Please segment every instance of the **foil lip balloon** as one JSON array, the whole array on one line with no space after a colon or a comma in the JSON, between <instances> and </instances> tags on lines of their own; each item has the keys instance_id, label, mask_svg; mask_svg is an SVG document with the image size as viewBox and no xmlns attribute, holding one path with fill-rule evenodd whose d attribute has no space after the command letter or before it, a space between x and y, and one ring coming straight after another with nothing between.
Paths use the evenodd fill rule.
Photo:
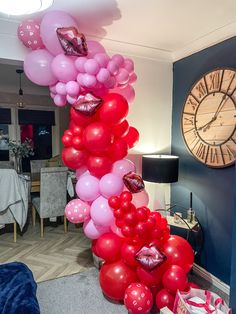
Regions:
<instances>
[{"instance_id":1,"label":"foil lip balloon","mask_svg":"<svg viewBox=\"0 0 236 314\"><path fill-rule=\"evenodd\" d=\"M79 32L76 28L77 27L61 27L56 29L56 31L60 44L66 55L79 56L85 56L88 54L88 50L86 40L84 34Z\"/></svg>"},{"instance_id":2,"label":"foil lip balloon","mask_svg":"<svg viewBox=\"0 0 236 314\"><path fill-rule=\"evenodd\" d=\"M145 187L142 177L135 173L131 171L132 172L130 172L123 176L123 181L127 189L132 193L137 193L143 190Z\"/></svg>"},{"instance_id":3,"label":"foil lip balloon","mask_svg":"<svg viewBox=\"0 0 236 314\"><path fill-rule=\"evenodd\" d=\"M84 95L80 95L73 105L74 109L80 113L86 116L93 116L97 111L100 107L102 103L102 99L100 97L96 97L91 93L87 93Z\"/></svg>"},{"instance_id":4,"label":"foil lip balloon","mask_svg":"<svg viewBox=\"0 0 236 314\"><path fill-rule=\"evenodd\" d=\"M138 262L146 269L150 271L159 266L166 261L167 257L155 246L149 246L151 247L145 246L144 246L136 253L135 257Z\"/></svg>"}]
</instances>

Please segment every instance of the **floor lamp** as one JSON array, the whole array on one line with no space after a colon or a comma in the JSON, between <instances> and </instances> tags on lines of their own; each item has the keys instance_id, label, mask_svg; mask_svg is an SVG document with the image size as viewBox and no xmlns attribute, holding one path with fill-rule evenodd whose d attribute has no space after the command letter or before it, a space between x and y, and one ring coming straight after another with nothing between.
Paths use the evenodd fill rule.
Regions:
<instances>
[{"instance_id":1,"label":"floor lamp","mask_svg":"<svg viewBox=\"0 0 236 314\"><path fill-rule=\"evenodd\" d=\"M142 179L148 182L159 183L155 187L155 193L154 198L158 200L158 202L154 203L154 209L166 209L165 195L166 183L170 183L177 182L178 180L179 157L171 155L142 155ZM156 208L160 206L162 208Z\"/></svg>"}]
</instances>

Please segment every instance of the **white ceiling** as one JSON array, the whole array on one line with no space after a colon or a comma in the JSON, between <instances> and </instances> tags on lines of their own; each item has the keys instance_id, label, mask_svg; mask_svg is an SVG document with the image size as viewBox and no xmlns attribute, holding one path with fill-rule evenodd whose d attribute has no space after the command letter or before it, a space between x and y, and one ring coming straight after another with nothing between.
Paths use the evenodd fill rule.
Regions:
<instances>
[{"instance_id":1,"label":"white ceiling","mask_svg":"<svg viewBox=\"0 0 236 314\"><path fill-rule=\"evenodd\" d=\"M236 0L200 0L196 1L190 0L148 0L144 1L138 0L54 0L54 3L50 10L60 9L69 13L78 20L79 29L89 37L101 40L105 47L109 51L155 59L160 59L168 61L175 61L218 42L236 35ZM16 31L19 22L28 17L8 17L0 14L0 41L3 37L5 41L12 39L17 40Z\"/></svg>"}]
</instances>

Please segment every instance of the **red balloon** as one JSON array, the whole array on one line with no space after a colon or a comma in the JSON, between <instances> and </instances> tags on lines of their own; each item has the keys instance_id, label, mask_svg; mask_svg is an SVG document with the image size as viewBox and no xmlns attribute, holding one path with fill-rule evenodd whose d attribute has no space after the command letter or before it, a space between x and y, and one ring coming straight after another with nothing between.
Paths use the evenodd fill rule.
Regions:
<instances>
[{"instance_id":1,"label":"red balloon","mask_svg":"<svg viewBox=\"0 0 236 314\"><path fill-rule=\"evenodd\" d=\"M72 145L75 149L80 150L84 148L83 142L81 137L79 136L74 136L72 140Z\"/></svg>"},{"instance_id":2,"label":"red balloon","mask_svg":"<svg viewBox=\"0 0 236 314\"><path fill-rule=\"evenodd\" d=\"M71 107L70 112L70 119L72 119L74 123L78 125L78 126L82 126L84 127L91 123L95 121L95 119L96 115L91 117L90 117L83 115L75 109L76 108Z\"/></svg>"},{"instance_id":3,"label":"red balloon","mask_svg":"<svg viewBox=\"0 0 236 314\"><path fill-rule=\"evenodd\" d=\"M100 120L107 124L108 125L118 124L122 122L124 120L128 113L128 103L124 97L119 94L113 93L111 93L104 96L102 105L99 111Z\"/></svg>"},{"instance_id":4,"label":"red balloon","mask_svg":"<svg viewBox=\"0 0 236 314\"><path fill-rule=\"evenodd\" d=\"M124 221L126 225L130 226L134 226L136 225L138 221L137 216L135 211L131 212L129 212L124 215Z\"/></svg>"},{"instance_id":5,"label":"red balloon","mask_svg":"<svg viewBox=\"0 0 236 314\"><path fill-rule=\"evenodd\" d=\"M70 147L72 144L72 139L73 139L72 135L69 135L64 133L64 134L62 138L62 144L66 147Z\"/></svg>"},{"instance_id":6,"label":"red balloon","mask_svg":"<svg viewBox=\"0 0 236 314\"><path fill-rule=\"evenodd\" d=\"M102 235L97 239L96 248L97 255L106 261L110 263L116 261L120 258L122 243L122 241L120 237L113 233L106 233Z\"/></svg>"},{"instance_id":7,"label":"red balloon","mask_svg":"<svg viewBox=\"0 0 236 314\"><path fill-rule=\"evenodd\" d=\"M153 305L153 297L151 292L149 288L143 284L141 283L131 283L133 284L129 285L125 292L124 301L124 303L129 313L136 314L141 314L139 313L145 314L149 313Z\"/></svg>"},{"instance_id":8,"label":"red balloon","mask_svg":"<svg viewBox=\"0 0 236 314\"><path fill-rule=\"evenodd\" d=\"M136 234L141 237L143 237L147 234L148 228L147 224L143 222L140 222L136 225L135 230Z\"/></svg>"},{"instance_id":9,"label":"red balloon","mask_svg":"<svg viewBox=\"0 0 236 314\"><path fill-rule=\"evenodd\" d=\"M108 200L109 206L114 209L119 209L120 205L120 200L118 196L111 196Z\"/></svg>"},{"instance_id":10,"label":"red balloon","mask_svg":"<svg viewBox=\"0 0 236 314\"><path fill-rule=\"evenodd\" d=\"M121 201L121 208L126 211L129 211L131 208L131 202L129 201Z\"/></svg>"},{"instance_id":11,"label":"red balloon","mask_svg":"<svg viewBox=\"0 0 236 314\"><path fill-rule=\"evenodd\" d=\"M163 253L167 256L167 262L170 266L174 264L180 266L184 269L186 273L189 272L192 267L194 260L194 255L193 250L190 244L183 238L179 236L175 235L171 235L169 239L165 241L162 249Z\"/></svg>"},{"instance_id":12,"label":"red balloon","mask_svg":"<svg viewBox=\"0 0 236 314\"><path fill-rule=\"evenodd\" d=\"M121 228L121 231L124 236L128 238L131 238L135 236L135 231L133 227L129 226L124 224Z\"/></svg>"},{"instance_id":13,"label":"red balloon","mask_svg":"<svg viewBox=\"0 0 236 314\"><path fill-rule=\"evenodd\" d=\"M159 310L164 307L168 307L172 312L173 308L175 299L173 295L164 288L159 291L156 296L156 305L158 310Z\"/></svg>"},{"instance_id":14,"label":"red balloon","mask_svg":"<svg viewBox=\"0 0 236 314\"><path fill-rule=\"evenodd\" d=\"M132 148L138 143L139 139L139 133L137 129L131 126L130 128L129 126L129 130L126 136L123 137L123 138L126 142L128 145L129 149Z\"/></svg>"},{"instance_id":15,"label":"red balloon","mask_svg":"<svg viewBox=\"0 0 236 314\"><path fill-rule=\"evenodd\" d=\"M68 167L72 169L76 169L82 166L87 163L88 154L86 150L78 150L72 147L67 147L62 150L62 157L64 164Z\"/></svg>"},{"instance_id":16,"label":"red balloon","mask_svg":"<svg viewBox=\"0 0 236 314\"><path fill-rule=\"evenodd\" d=\"M124 296L126 288L132 283L137 281L137 277L135 272L122 261L120 261L110 264L105 264L101 267L100 274L100 285L103 292L110 299L119 301L124 299Z\"/></svg>"},{"instance_id":17,"label":"red balloon","mask_svg":"<svg viewBox=\"0 0 236 314\"><path fill-rule=\"evenodd\" d=\"M139 251L140 247L140 245L136 245L128 243L124 243L122 246L121 251L121 256L123 261L129 266L133 268L134 268L140 265L139 264L135 258L136 253Z\"/></svg>"},{"instance_id":18,"label":"red balloon","mask_svg":"<svg viewBox=\"0 0 236 314\"><path fill-rule=\"evenodd\" d=\"M186 271L185 273L184 269L177 265L173 265L168 269L167 269L163 275L162 282L165 288L169 290L170 292L174 293L178 290L179 290L183 291L186 287L188 281L187 280Z\"/></svg>"},{"instance_id":19,"label":"red balloon","mask_svg":"<svg viewBox=\"0 0 236 314\"><path fill-rule=\"evenodd\" d=\"M151 271L149 271L140 266L138 266L136 272L140 281L149 287L155 286L160 284L161 282L162 277L163 273L163 266L158 267Z\"/></svg>"},{"instance_id":20,"label":"red balloon","mask_svg":"<svg viewBox=\"0 0 236 314\"><path fill-rule=\"evenodd\" d=\"M112 131L114 135L114 136L118 138L123 137L127 135L129 130L129 124L127 120L124 120L123 122L112 127Z\"/></svg>"},{"instance_id":21,"label":"red balloon","mask_svg":"<svg viewBox=\"0 0 236 314\"><path fill-rule=\"evenodd\" d=\"M93 240L92 241L91 249L93 254L97 255L96 248L97 239Z\"/></svg>"},{"instance_id":22,"label":"red balloon","mask_svg":"<svg viewBox=\"0 0 236 314\"><path fill-rule=\"evenodd\" d=\"M123 218L125 214L124 210L120 208L119 208L115 210L114 211L114 217L117 219L123 219Z\"/></svg>"},{"instance_id":23,"label":"red balloon","mask_svg":"<svg viewBox=\"0 0 236 314\"><path fill-rule=\"evenodd\" d=\"M122 201L126 201L131 202L133 197L132 195L133 194L128 191L124 191L120 194L120 198Z\"/></svg>"},{"instance_id":24,"label":"red balloon","mask_svg":"<svg viewBox=\"0 0 236 314\"><path fill-rule=\"evenodd\" d=\"M114 140L114 142L110 145L109 150L109 155L113 161L114 161L122 159L127 155L128 151L128 146L126 142L121 138Z\"/></svg>"},{"instance_id":25,"label":"red balloon","mask_svg":"<svg viewBox=\"0 0 236 314\"><path fill-rule=\"evenodd\" d=\"M88 170L89 170L91 174L95 176L100 177L106 174L106 173L110 172L112 165L111 160L105 156L89 156L87 163Z\"/></svg>"},{"instance_id":26,"label":"red balloon","mask_svg":"<svg viewBox=\"0 0 236 314\"><path fill-rule=\"evenodd\" d=\"M94 122L87 126L85 130L84 131L83 138L83 142L86 148L90 151L95 153L98 152L104 152L109 145L111 144L112 140L112 135L109 128L103 123L99 122Z\"/></svg>"},{"instance_id":27,"label":"red balloon","mask_svg":"<svg viewBox=\"0 0 236 314\"><path fill-rule=\"evenodd\" d=\"M146 221L148 217L149 213L147 209L148 208L143 207L139 207L141 208L138 208L136 212L137 214L138 220L141 221Z\"/></svg>"},{"instance_id":28,"label":"red balloon","mask_svg":"<svg viewBox=\"0 0 236 314\"><path fill-rule=\"evenodd\" d=\"M80 126L76 125L73 125L71 129L72 134L75 136L80 136L80 138L83 134L84 128Z\"/></svg>"}]
</instances>

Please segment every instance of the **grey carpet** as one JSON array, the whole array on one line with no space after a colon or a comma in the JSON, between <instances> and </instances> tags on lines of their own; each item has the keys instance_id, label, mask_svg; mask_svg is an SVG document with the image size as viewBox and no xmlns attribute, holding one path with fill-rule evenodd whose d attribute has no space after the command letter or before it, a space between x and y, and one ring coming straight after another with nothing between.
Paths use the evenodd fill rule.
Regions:
<instances>
[{"instance_id":1,"label":"grey carpet","mask_svg":"<svg viewBox=\"0 0 236 314\"><path fill-rule=\"evenodd\" d=\"M98 279L98 271L96 268L92 268L91 270L81 273L57 279L42 282L38 284L37 296L40 306L41 314L114 314L127 313L127 311L123 305L111 303L105 299L101 291Z\"/></svg>"}]
</instances>

